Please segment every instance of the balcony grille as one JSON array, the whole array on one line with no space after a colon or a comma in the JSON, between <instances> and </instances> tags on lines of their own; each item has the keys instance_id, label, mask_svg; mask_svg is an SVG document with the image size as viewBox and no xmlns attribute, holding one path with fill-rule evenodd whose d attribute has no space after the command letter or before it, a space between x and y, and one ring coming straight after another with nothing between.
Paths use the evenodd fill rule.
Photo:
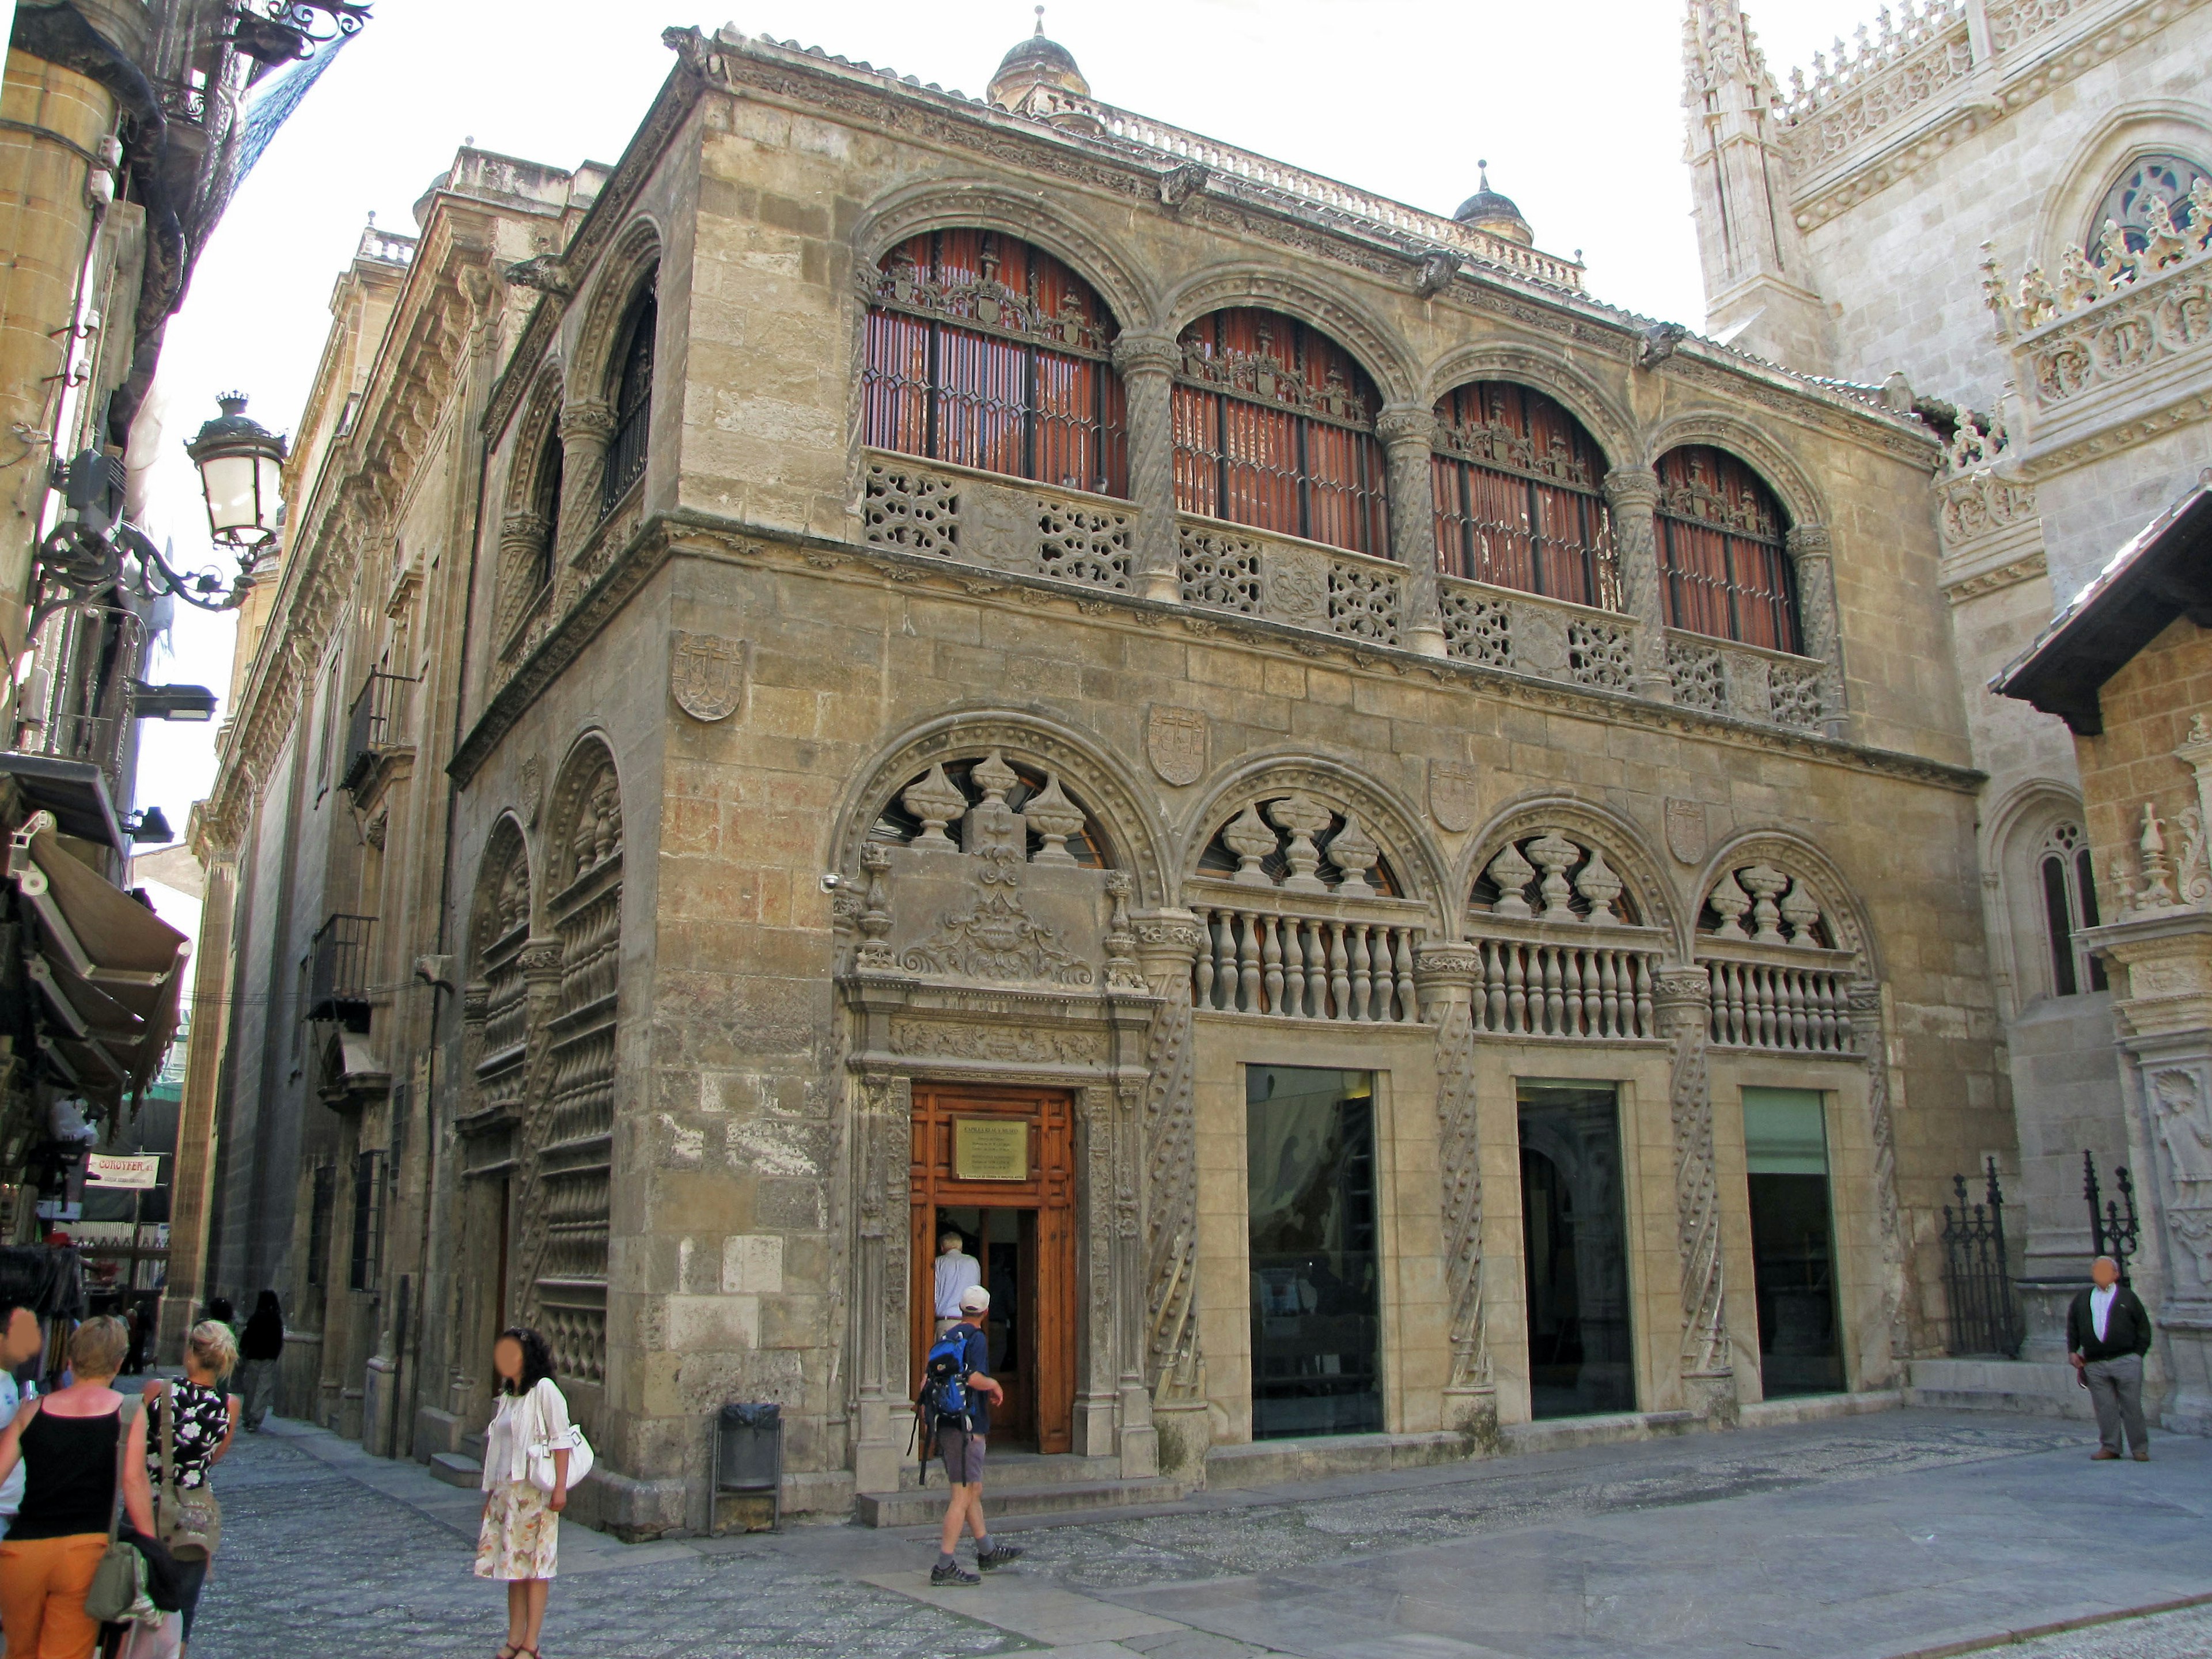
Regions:
<instances>
[{"instance_id":1,"label":"balcony grille","mask_svg":"<svg viewBox=\"0 0 2212 1659\"><path fill-rule=\"evenodd\" d=\"M340 786L350 791L356 790L373 774L375 759L385 750L396 746L404 723L405 688L416 683L410 678L375 670L369 674L349 713L346 758Z\"/></svg>"},{"instance_id":2,"label":"balcony grille","mask_svg":"<svg viewBox=\"0 0 2212 1659\"><path fill-rule=\"evenodd\" d=\"M308 1001L305 1018L339 1022L356 1032L367 1030L369 1006L369 946L374 918L342 914L331 915L313 936L310 963Z\"/></svg>"}]
</instances>

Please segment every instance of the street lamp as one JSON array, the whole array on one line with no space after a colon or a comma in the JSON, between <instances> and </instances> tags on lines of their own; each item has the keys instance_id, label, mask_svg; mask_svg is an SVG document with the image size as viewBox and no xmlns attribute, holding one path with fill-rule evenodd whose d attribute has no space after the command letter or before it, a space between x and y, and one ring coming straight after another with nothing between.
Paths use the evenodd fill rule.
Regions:
<instances>
[{"instance_id":1,"label":"street lamp","mask_svg":"<svg viewBox=\"0 0 2212 1659\"><path fill-rule=\"evenodd\" d=\"M248 398L232 392L217 398L222 414L205 423L185 447L199 471L213 540L235 550L259 550L275 540L278 526L285 443L244 414Z\"/></svg>"},{"instance_id":2,"label":"street lamp","mask_svg":"<svg viewBox=\"0 0 2212 1659\"><path fill-rule=\"evenodd\" d=\"M239 0L231 45L266 68L279 63L311 57L318 46L355 33L369 17L370 5L353 0ZM334 27L325 30L325 19Z\"/></svg>"},{"instance_id":3,"label":"street lamp","mask_svg":"<svg viewBox=\"0 0 2212 1659\"><path fill-rule=\"evenodd\" d=\"M205 687L188 684L153 685L135 679L132 683L132 711L134 718L204 722L212 720L217 702L215 692Z\"/></svg>"}]
</instances>

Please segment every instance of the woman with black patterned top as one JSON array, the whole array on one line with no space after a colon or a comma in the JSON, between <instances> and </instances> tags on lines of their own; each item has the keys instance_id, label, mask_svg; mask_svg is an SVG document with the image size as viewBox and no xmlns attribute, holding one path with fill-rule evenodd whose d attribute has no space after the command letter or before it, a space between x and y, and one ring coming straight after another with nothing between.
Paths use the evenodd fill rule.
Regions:
<instances>
[{"instance_id":1,"label":"woman with black patterned top","mask_svg":"<svg viewBox=\"0 0 2212 1659\"><path fill-rule=\"evenodd\" d=\"M228 1451L242 1410L239 1396L222 1391L222 1383L237 1364L236 1337L228 1325L210 1319L193 1327L187 1338L184 1379L175 1382L149 1381L144 1389L147 1418L146 1455L149 1483L153 1491L157 1528L167 1522L160 1514L161 1432L165 1413L164 1392L170 1394L167 1409L173 1412L172 1479L179 1491L205 1487L212 1467ZM177 1562L181 1601L182 1637L188 1642L210 1559Z\"/></svg>"}]
</instances>

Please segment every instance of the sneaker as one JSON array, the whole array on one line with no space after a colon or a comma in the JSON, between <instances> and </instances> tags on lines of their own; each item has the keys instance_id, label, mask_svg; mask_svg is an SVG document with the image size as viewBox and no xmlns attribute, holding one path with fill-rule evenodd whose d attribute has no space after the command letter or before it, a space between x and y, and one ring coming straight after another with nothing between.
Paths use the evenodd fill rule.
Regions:
<instances>
[{"instance_id":1,"label":"sneaker","mask_svg":"<svg viewBox=\"0 0 2212 1659\"><path fill-rule=\"evenodd\" d=\"M1023 1547L1009 1544L999 1544L988 1552L978 1551L976 1558L978 1568L987 1571L1010 1565L1022 1558L1025 1553Z\"/></svg>"},{"instance_id":2,"label":"sneaker","mask_svg":"<svg viewBox=\"0 0 2212 1659\"><path fill-rule=\"evenodd\" d=\"M957 1562L933 1566L930 1576L930 1583L933 1587L957 1584L973 1585L981 1583L980 1573L963 1567Z\"/></svg>"}]
</instances>

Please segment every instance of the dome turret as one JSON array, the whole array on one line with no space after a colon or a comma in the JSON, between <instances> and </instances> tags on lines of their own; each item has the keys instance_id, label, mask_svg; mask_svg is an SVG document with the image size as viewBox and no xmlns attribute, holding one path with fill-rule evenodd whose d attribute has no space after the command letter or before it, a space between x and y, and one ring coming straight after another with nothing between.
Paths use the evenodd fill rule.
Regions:
<instances>
[{"instance_id":1,"label":"dome turret","mask_svg":"<svg viewBox=\"0 0 2212 1659\"><path fill-rule=\"evenodd\" d=\"M1479 191L1462 204L1453 216L1454 219L1474 228L1527 246L1534 246L1533 230L1512 199L1491 189L1486 173L1486 161L1478 161L1480 184Z\"/></svg>"},{"instance_id":2,"label":"dome turret","mask_svg":"<svg viewBox=\"0 0 2212 1659\"><path fill-rule=\"evenodd\" d=\"M1096 117L1079 106L1090 98L1091 89L1070 52L1042 33L1043 6L1038 5L1035 33L1015 46L1005 56L987 88L988 101L998 107L1062 125L1097 125Z\"/></svg>"}]
</instances>

